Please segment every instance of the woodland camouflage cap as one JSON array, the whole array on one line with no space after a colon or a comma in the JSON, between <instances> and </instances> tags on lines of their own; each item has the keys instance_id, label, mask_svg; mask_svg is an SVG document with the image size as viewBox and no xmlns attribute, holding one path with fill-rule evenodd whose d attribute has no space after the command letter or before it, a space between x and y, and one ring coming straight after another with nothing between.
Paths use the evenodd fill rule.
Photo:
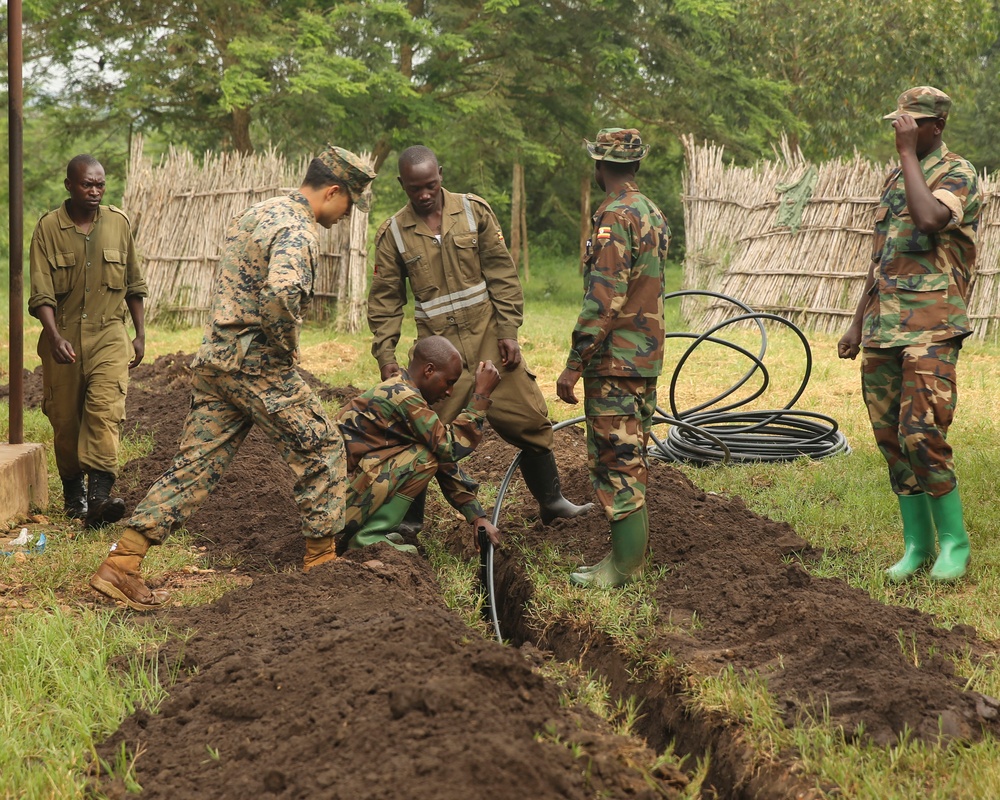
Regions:
<instances>
[{"instance_id":1,"label":"woodland camouflage cap","mask_svg":"<svg viewBox=\"0 0 1000 800\"><path fill-rule=\"evenodd\" d=\"M321 162L330 169L334 176L346 183L353 203L359 211L366 212L370 209L369 194L366 190L371 181L377 176L373 168L357 155L349 151L329 144L327 148L318 157Z\"/></svg>"},{"instance_id":2,"label":"woodland camouflage cap","mask_svg":"<svg viewBox=\"0 0 1000 800\"><path fill-rule=\"evenodd\" d=\"M915 119L930 118L947 119L951 104L951 98L936 88L928 86L919 86L907 90L900 95L897 100L897 109L882 118L894 120L903 114L907 114Z\"/></svg>"},{"instance_id":3,"label":"woodland camouflage cap","mask_svg":"<svg viewBox=\"0 0 1000 800\"><path fill-rule=\"evenodd\" d=\"M643 145L638 129L604 128L599 131L594 142L586 142L587 149L591 157L596 160L620 163L630 163L641 160L648 154L649 145Z\"/></svg>"}]
</instances>

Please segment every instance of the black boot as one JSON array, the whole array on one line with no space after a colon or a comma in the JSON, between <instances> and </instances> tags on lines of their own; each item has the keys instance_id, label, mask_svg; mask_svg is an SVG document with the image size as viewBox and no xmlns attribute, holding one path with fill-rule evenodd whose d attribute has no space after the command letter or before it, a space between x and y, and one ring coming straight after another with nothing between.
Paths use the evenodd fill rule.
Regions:
<instances>
[{"instance_id":1,"label":"black boot","mask_svg":"<svg viewBox=\"0 0 1000 800\"><path fill-rule=\"evenodd\" d=\"M84 520L88 512L87 494L84 477L82 473L74 477L61 479L64 493L64 512L69 518Z\"/></svg>"},{"instance_id":2,"label":"black boot","mask_svg":"<svg viewBox=\"0 0 1000 800\"><path fill-rule=\"evenodd\" d=\"M404 536L415 537L418 532L422 530L424 522L424 518L426 497L426 488L413 501L410 505L405 514L402 521L398 526L397 531Z\"/></svg>"},{"instance_id":3,"label":"black boot","mask_svg":"<svg viewBox=\"0 0 1000 800\"><path fill-rule=\"evenodd\" d=\"M520 468L527 487L539 504L540 518L544 525L549 525L557 518L572 518L585 514L593 508L593 502L578 506L566 499L562 494L554 453L550 450L540 454L531 454L526 451L521 452Z\"/></svg>"},{"instance_id":4,"label":"black boot","mask_svg":"<svg viewBox=\"0 0 1000 800\"><path fill-rule=\"evenodd\" d=\"M124 515L125 511L125 502L120 498L109 497L116 478L112 473L100 471L89 472L88 491L88 512L86 516L85 527L91 529L118 522Z\"/></svg>"}]
</instances>

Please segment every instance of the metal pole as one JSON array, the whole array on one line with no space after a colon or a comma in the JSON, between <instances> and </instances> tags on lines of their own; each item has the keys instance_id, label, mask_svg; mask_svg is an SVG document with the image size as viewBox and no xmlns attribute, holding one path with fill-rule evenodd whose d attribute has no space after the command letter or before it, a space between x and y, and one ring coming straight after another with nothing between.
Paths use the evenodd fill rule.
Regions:
<instances>
[{"instance_id":1,"label":"metal pole","mask_svg":"<svg viewBox=\"0 0 1000 800\"><path fill-rule=\"evenodd\" d=\"M23 444L23 367L24 363L23 338L23 157L22 0L8 0L8 83L9 105L9 301L10 308L9 319L9 444Z\"/></svg>"}]
</instances>

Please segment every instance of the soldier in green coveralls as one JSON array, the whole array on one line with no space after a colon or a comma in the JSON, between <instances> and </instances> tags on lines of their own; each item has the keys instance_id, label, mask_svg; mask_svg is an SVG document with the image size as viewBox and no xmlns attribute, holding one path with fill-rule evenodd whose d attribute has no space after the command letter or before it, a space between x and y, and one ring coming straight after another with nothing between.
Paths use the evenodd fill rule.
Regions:
<instances>
[{"instance_id":1,"label":"soldier in green coveralls","mask_svg":"<svg viewBox=\"0 0 1000 800\"><path fill-rule=\"evenodd\" d=\"M126 508L122 499L109 496L118 474L118 451L130 370L144 359L144 301L147 291L128 217L118 207L101 205L106 185L104 167L91 155L78 155L68 163L65 184L70 196L62 206L40 218L30 245L31 290L28 311L40 320L43 330L37 346L43 369L43 410L53 427L53 447L64 493L66 515L83 520L89 529L120 520ZM130 315L136 334L131 340L125 324Z\"/></svg>"},{"instance_id":2,"label":"soldier in green coveralls","mask_svg":"<svg viewBox=\"0 0 1000 800\"><path fill-rule=\"evenodd\" d=\"M331 146L311 161L299 190L252 205L231 221L219 267L211 315L200 347L192 363L192 402L174 461L135 509L126 529L91 579L92 588L139 611L157 608L169 598L164 590L149 590L138 571L149 546L161 543L193 514L217 484L253 426L257 426L270 437L295 476L294 494L302 519L302 532L306 540L305 571L336 557L334 537L344 525L345 463L343 443L335 423L328 420L319 400L296 370L303 313L313 295L320 248L315 223L328 228L350 214L352 207L368 210L367 186L375 176L372 169L351 152Z\"/></svg>"},{"instance_id":3,"label":"soldier in green coveralls","mask_svg":"<svg viewBox=\"0 0 1000 800\"><path fill-rule=\"evenodd\" d=\"M463 360L463 372L451 396L434 408L443 421L450 422L469 403L478 363L492 360L504 376L486 418L503 439L521 450L520 468L527 487L539 504L539 515L543 524L586 513L593 505L576 506L562 495L553 449L553 433L546 403L521 351L517 334L523 318L523 294L517 272L494 213L485 200L474 194L453 194L442 187L442 170L434 153L424 146L413 146L400 153L398 180L410 202L380 226L376 234L375 268L368 299L368 322L373 335L372 352L378 362L383 380L399 372L395 351L401 332L408 285L414 299L414 314L418 338L441 334L455 346ZM404 526L416 528L423 523L422 494L410 507Z\"/></svg>"},{"instance_id":4,"label":"soldier in green coveralls","mask_svg":"<svg viewBox=\"0 0 1000 800\"><path fill-rule=\"evenodd\" d=\"M639 191L635 176L649 149L635 129L607 128L586 146L595 163L595 180L606 195L593 218L593 235L588 243L584 271L584 299L565 368L557 382L557 393L564 402L577 404L575 387L582 375L591 479L600 504L611 524L612 552L594 567L582 567L570 577L578 585L608 587L626 585L642 568L648 541L649 521L645 498L648 476L646 446L656 403L656 382L662 368L664 333L664 273L670 232L664 215L653 202Z\"/></svg>"},{"instance_id":5,"label":"soldier in green coveralls","mask_svg":"<svg viewBox=\"0 0 1000 800\"><path fill-rule=\"evenodd\" d=\"M970 543L964 524L951 447L945 438L956 406L956 366L963 339L972 332L966 310L974 276L981 198L974 166L945 147L942 137L952 100L934 87L919 86L900 94L896 110L884 117L892 121L900 165L891 171L885 183L875 220L874 246L864 290L847 333L838 342L838 357L853 359L862 352L862 389L877 444L887 463L891 486L898 499L903 526L904 556L886 572L892 582L904 581L931 564L930 579L944 583L964 576L970 559ZM936 554L935 533L941 551Z\"/></svg>"}]
</instances>

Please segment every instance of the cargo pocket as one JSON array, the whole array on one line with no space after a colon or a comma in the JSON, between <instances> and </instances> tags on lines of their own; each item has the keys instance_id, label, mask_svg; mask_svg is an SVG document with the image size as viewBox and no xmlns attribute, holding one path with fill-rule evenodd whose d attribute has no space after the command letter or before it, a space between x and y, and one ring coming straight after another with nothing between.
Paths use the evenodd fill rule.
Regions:
<instances>
[{"instance_id":1,"label":"cargo pocket","mask_svg":"<svg viewBox=\"0 0 1000 800\"><path fill-rule=\"evenodd\" d=\"M114 290L123 290L125 286L126 267L125 260L125 254L118 249L106 248L103 251L103 284L108 288Z\"/></svg>"},{"instance_id":2,"label":"cargo pocket","mask_svg":"<svg viewBox=\"0 0 1000 800\"><path fill-rule=\"evenodd\" d=\"M56 296L64 295L70 291L72 286L72 273L73 269L76 265L75 253L56 253L54 259L50 262L53 285L53 291Z\"/></svg>"},{"instance_id":3,"label":"cargo pocket","mask_svg":"<svg viewBox=\"0 0 1000 800\"><path fill-rule=\"evenodd\" d=\"M584 403L586 417L613 416L638 417L638 409L635 396L625 394L619 394L614 396L596 397L585 398Z\"/></svg>"},{"instance_id":4,"label":"cargo pocket","mask_svg":"<svg viewBox=\"0 0 1000 800\"><path fill-rule=\"evenodd\" d=\"M947 322L950 313L958 311L948 303L949 276L945 274L901 275L896 280L896 295L899 304L900 330L906 332L926 331L939 328Z\"/></svg>"},{"instance_id":5,"label":"cargo pocket","mask_svg":"<svg viewBox=\"0 0 1000 800\"><path fill-rule=\"evenodd\" d=\"M268 419L268 424L282 441L294 450L318 450L326 444L331 434L330 426L318 397L313 393L296 372L282 374L281 379L267 386L261 397Z\"/></svg>"},{"instance_id":6,"label":"cargo pocket","mask_svg":"<svg viewBox=\"0 0 1000 800\"><path fill-rule=\"evenodd\" d=\"M119 380L118 385L119 393L112 407L111 412L118 421L119 426L125 422L126 418L126 403L128 387L128 380Z\"/></svg>"}]
</instances>

